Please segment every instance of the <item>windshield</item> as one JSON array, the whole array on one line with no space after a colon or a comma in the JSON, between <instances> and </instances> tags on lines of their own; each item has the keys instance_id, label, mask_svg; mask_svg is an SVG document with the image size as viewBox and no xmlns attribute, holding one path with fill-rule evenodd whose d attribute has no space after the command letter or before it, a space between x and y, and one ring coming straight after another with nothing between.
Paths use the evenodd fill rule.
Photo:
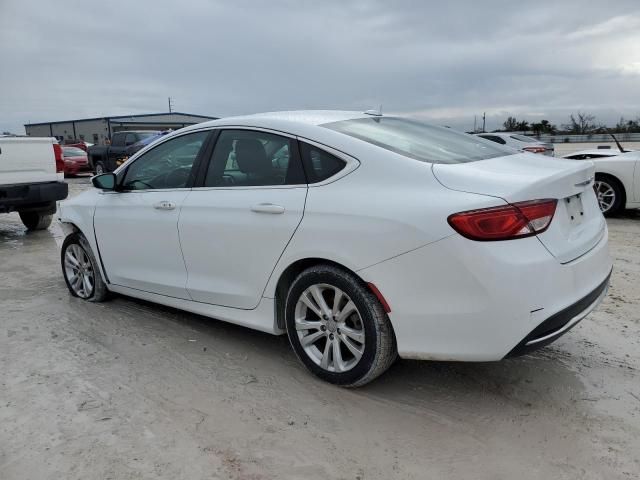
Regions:
<instances>
[{"instance_id":1,"label":"windshield","mask_svg":"<svg viewBox=\"0 0 640 480\"><path fill-rule=\"evenodd\" d=\"M513 150L505 148L493 142L446 128L429 125L418 121L394 117L377 117L373 118L362 118L328 123L321 126L337 131L410 158L429 163L443 163L447 164L468 162L515 154Z\"/></svg>"},{"instance_id":2,"label":"windshield","mask_svg":"<svg viewBox=\"0 0 640 480\"><path fill-rule=\"evenodd\" d=\"M85 151L79 148L73 147L63 147L63 156L67 157L80 156L84 156L86 155Z\"/></svg>"}]
</instances>

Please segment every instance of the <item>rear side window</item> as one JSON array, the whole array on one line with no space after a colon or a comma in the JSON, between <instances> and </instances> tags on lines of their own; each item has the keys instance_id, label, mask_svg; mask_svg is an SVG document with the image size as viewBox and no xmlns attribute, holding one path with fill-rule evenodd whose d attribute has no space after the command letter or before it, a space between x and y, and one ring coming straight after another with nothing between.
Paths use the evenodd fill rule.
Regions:
<instances>
[{"instance_id":1,"label":"rear side window","mask_svg":"<svg viewBox=\"0 0 640 480\"><path fill-rule=\"evenodd\" d=\"M300 141L300 148L307 177L309 184L320 182L336 174L346 166L346 162L323 150Z\"/></svg>"},{"instance_id":2,"label":"rear side window","mask_svg":"<svg viewBox=\"0 0 640 480\"><path fill-rule=\"evenodd\" d=\"M242 130L223 130L218 137L204 183L204 187L246 187L267 186L300 185L305 183L304 173L297 151L295 139L260 131Z\"/></svg>"},{"instance_id":3,"label":"rear side window","mask_svg":"<svg viewBox=\"0 0 640 480\"><path fill-rule=\"evenodd\" d=\"M424 162L451 164L471 162L486 159L515 154L513 150L497 144L488 143L468 134L457 132L448 128L432 126L418 121L394 117L373 117L347 120L323 124L322 126L353 137L401 155Z\"/></svg>"}]
</instances>

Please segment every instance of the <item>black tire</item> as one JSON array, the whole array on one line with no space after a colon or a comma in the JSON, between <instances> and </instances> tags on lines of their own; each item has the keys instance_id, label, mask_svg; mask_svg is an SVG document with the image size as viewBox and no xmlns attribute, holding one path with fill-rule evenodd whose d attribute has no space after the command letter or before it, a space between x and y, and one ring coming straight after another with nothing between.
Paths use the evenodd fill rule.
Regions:
<instances>
[{"instance_id":1,"label":"black tire","mask_svg":"<svg viewBox=\"0 0 640 480\"><path fill-rule=\"evenodd\" d=\"M52 214L46 214L39 212L18 212L22 222L28 230L33 231L38 230L42 230L46 229L51 225L53 216Z\"/></svg>"},{"instance_id":2,"label":"black tire","mask_svg":"<svg viewBox=\"0 0 640 480\"><path fill-rule=\"evenodd\" d=\"M290 286L285 303L285 318L288 336L291 344L300 361L314 374L327 382L345 387L357 387L367 384L386 371L393 363L397 356L396 340L391 323L380 302L363 281L353 274L331 265L318 265L309 268L300 273ZM305 350L298 335L295 318L296 306L304 291L315 285L323 285L327 288L338 288L354 303L361 320L360 325L364 332L363 352L359 360L351 359L356 364L345 372L330 371L315 362ZM323 335L330 335L327 327L323 326ZM335 321L331 328L335 329L336 325ZM339 327L336 334L340 334ZM328 337L324 341L329 342Z\"/></svg>"},{"instance_id":3,"label":"black tire","mask_svg":"<svg viewBox=\"0 0 640 480\"><path fill-rule=\"evenodd\" d=\"M64 280L71 294L76 297L92 302L102 302L108 298L109 292L105 283L102 278L97 261L88 242L82 234L76 232L67 236L62 244L61 253L61 264ZM84 295L78 293L71 284L65 264L65 258L68 249L73 246L78 246L86 255L90 264L90 268L93 273L93 288Z\"/></svg>"},{"instance_id":4,"label":"black tire","mask_svg":"<svg viewBox=\"0 0 640 480\"><path fill-rule=\"evenodd\" d=\"M619 180L612 176L604 174L596 174L594 188L596 188L596 192L601 210L604 216L609 217L617 215L624 208L625 196L624 188ZM598 194L597 187L602 185L608 186L613 191L615 196L612 203L608 209L604 209Z\"/></svg>"},{"instance_id":5,"label":"black tire","mask_svg":"<svg viewBox=\"0 0 640 480\"><path fill-rule=\"evenodd\" d=\"M102 174L107 172L103 163L104 162L97 162L95 165L95 174L98 175Z\"/></svg>"}]
</instances>

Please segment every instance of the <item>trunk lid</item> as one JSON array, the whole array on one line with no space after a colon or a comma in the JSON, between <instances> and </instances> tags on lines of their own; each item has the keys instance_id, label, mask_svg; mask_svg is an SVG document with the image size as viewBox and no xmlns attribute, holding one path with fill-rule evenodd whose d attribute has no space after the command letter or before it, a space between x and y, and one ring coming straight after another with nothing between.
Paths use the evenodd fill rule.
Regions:
<instances>
[{"instance_id":1,"label":"trunk lid","mask_svg":"<svg viewBox=\"0 0 640 480\"><path fill-rule=\"evenodd\" d=\"M580 162L530 154L518 154L473 162L457 164L433 164L433 173L440 183L449 189L498 197L509 203L549 198L556 198L558 202L554 217L548 229L537 237L548 251L562 263L570 262L592 249L601 239L605 232L605 221L600 210L592 187L595 171L593 163L588 161Z\"/></svg>"}]
</instances>

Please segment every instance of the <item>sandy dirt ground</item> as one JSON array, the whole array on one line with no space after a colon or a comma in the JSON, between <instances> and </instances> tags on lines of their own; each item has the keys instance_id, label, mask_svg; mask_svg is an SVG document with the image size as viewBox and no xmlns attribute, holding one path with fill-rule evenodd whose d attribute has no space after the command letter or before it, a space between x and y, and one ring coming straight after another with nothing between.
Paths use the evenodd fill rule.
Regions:
<instances>
[{"instance_id":1,"label":"sandy dirt ground","mask_svg":"<svg viewBox=\"0 0 640 480\"><path fill-rule=\"evenodd\" d=\"M387 374L365 388L347 391L316 380L298 363L285 337L276 337L123 297L93 305L68 295L59 267L60 228L54 224L48 231L26 234L16 214L0 216L0 480L56 479L394 479L640 479L640 212L630 212L609 222L611 246L615 266L610 294L601 307L562 339L533 355L492 363L476 364L398 361ZM86 178L72 180L72 195L87 187Z\"/></svg>"}]
</instances>

